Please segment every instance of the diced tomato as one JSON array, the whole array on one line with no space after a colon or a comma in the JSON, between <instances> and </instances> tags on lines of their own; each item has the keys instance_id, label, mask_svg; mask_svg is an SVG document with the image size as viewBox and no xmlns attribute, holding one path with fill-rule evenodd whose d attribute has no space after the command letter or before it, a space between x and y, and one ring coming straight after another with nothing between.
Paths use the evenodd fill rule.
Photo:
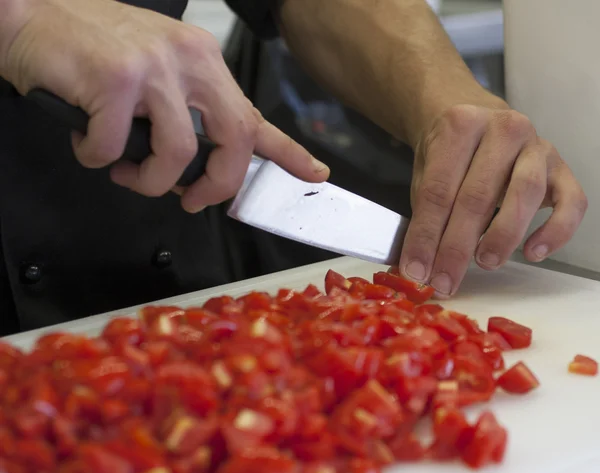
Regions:
<instances>
[{"instance_id":1,"label":"diced tomato","mask_svg":"<svg viewBox=\"0 0 600 473\"><path fill-rule=\"evenodd\" d=\"M498 332L506 340L511 347L516 349L530 347L532 340L532 330L528 327L524 326L504 317L491 317L488 322L488 332Z\"/></svg>"},{"instance_id":2,"label":"diced tomato","mask_svg":"<svg viewBox=\"0 0 600 473\"><path fill-rule=\"evenodd\" d=\"M455 408L448 408L442 407L435 410L433 414L433 420L434 442L430 447L430 451L433 457L437 459L451 459L460 455L460 441L469 425L465 417L461 411Z\"/></svg>"},{"instance_id":3,"label":"diced tomato","mask_svg":"<svg viewBox=\"0 0 600 473\"><path fill-rule=\"evenodd\" d=\"M341 289L345 291L349 291L353 283L340 274L332 270L329 270L326 275L325 280L325 290L327 294L331 294L333 288L335 287Z\"/></svg>"},{"instance_id":4,"label":"diced tomato","mask_svg":"<svg viewBox=\"0 0 600 473\"><path fill-rule=\"evenodd\" d=\"M526 365L522 362L518 362L504 373L497 379L497 385L507 392L517 394L525 394L538 387L540 384L536 377Z\"/></svg>"},{"instance_id":5,"label":"diced tomato","mask_svg":"<svg viewBox=\"0 0 600 473\"><path fill-rule=\"evenodd\" d=\"M589 357L583 355L577 354L574 359L569 365L569 372L582 375L592 376L596 376L598 373L598 363L593 359Z\"/></svg>"},{"instance_id":6,"label":"diced tomato","mask_svg":"<svg viewBox=\"0 0 600 473\"><path fill-rule=\"evenodd\" d=\"M86 470L91 473L131 473L131 465L99 444L88 443L81 446L78 450L78 457L82 463L86 466Z\"/></svg>"},{"instance_id":7,"label":"diced tomato","mask_svg":"<svg viewBox=\"0 0 600 473\"><path fill-rule=\"evenodd\" d=\"M435 290L430 286L414 282L407 280L400 276L385 272L378 272L373 275L373 280L375 284L386 286L391 288L397 292L404 293L408 299L417 304L422 304L433 296Z\"/></svg>"},{"instance_id":8,"label":"diced tomato","mask_svg":"<svg viewBox=\"0 0 600 473\"><path fill-rule=\"evenodd\" d=\"M121 342L127 344L128 346L135 345L139 345L143 340L144 331L140 320L126 317L118 317L113 319L107 324L102 333L102 337L114 344Z\"/></svg>"},{"instance_id":9,"label":"diced tomato","mask_svg":"<svg viewBox=\"0 0 600 473\"><path fill-rule=\"evenodd\" d=\"M427 302L434 289L404 280L396 267L373 275L373 282L329 271L325 279L326 294L309 284L302 292L283 288L274 295L262 292L212 298L201 307L147 306L140 311L139 318L116 317L108 321L99 338L67 333L48 333L38 339L32 351L25 353L0 341L0 473L358 473L377 473L396 462L416 462L426 458L441 461L458 458L473 468L503 461L508 435L490 412L484 412L474 425L469 425L460 409L491 400L498 386L512 393L526 393L540 384L524 363L518 363L495 380L494 372L504 367L503 351L530 345L532 330L503 318L491 318L485 333L473 318ZM594 360L578 354L569 367L570 371L593 375L599 370ZM428 423L432 419L433 441L426 448L417 432Z\"/></svg>"},{"instance_id":10,"label":"diced tomato","mask_svg":"<svg viewBox=\"0 0 600 473\"><path fill-rule=\"evenodd\" d=\"M251 473L255 472L266 473L295 473L296 469L296 462L289 457L272 448L262 447L263 448L249 449L244 451L232 457L218 470L218 473Z\"/></svg>"},{"instance_id":11,"label":"diced tomato","mask_svg":"<svg viewBox=\"0 0 600 473\"><path fill-rule=\"evenodd\" d=\"M421 460L425 457L426 449L414 434L405 434L401 433L389 441L388 445L393 454L395 459L400 462L413 462Z\"/></svg>"},{"instance_id":12,"label":"diced tomato","mask_svg":"<svg viewBox=\"0 0 600 473\"><path fill-rule=\"evenodd\" d=\"M459 441L462 457L466 464L473 468L480 468L488 464L501 462L504 456L508 437L505 429L499 425L494 415L491 412L487 411L482 414L474 427L466 430Z\"/></svg>"}]
</instances>

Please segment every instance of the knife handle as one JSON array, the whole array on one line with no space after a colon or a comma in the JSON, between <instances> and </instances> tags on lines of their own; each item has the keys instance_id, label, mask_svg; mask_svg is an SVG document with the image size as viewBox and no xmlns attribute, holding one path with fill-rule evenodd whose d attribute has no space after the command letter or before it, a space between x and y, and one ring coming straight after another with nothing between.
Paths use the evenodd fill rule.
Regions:
<instances>
[{"instance_id":1,"label":"knife handle","mask_svg":"<svg viewBox=\"0 0 600 473\"><path fill-rule=\"evenodd\" d=\"M83 109L73 106L54 94L40 88L31 90L25 98L35 103L44 110L70 128L82 134L87 134L89 116ZM126 160L140 165L152 152L151 145L151 121L146 118L134 117L129 137L123 154L118 160ZM209 156L216 146L210 139L203 135L196 134L198 141L198 152L179 179L177 185L187 187L196 181L204 174Z\"/></svg>"}]
</instances>

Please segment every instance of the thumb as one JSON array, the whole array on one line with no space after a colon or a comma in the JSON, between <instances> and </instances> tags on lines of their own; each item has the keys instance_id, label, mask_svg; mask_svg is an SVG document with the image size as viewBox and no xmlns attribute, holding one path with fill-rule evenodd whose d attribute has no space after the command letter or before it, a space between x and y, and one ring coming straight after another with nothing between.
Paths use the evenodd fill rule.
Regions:
<instances>
[{"instance_id":1,"label":"thumb","mask_svg":"<svg viewBox=\"0 0 600 473\"><path fill-rule=\"evenodd\" d=\"M330 173L329 167L312 156L306 149L261 116L255 143L255 152L264 158L274 162L296 177L305 181L319 183L327 180Z\"/></svg>"}]
</instances>

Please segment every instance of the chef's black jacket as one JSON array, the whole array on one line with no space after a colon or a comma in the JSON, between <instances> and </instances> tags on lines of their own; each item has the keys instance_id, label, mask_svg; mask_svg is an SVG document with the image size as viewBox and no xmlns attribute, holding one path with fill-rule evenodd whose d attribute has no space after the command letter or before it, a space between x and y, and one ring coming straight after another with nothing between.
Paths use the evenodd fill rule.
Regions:
<instances>
[{"instance_id":1,"label":"chef's black jacket","mask_svg":"<svg viewBox=\"0 0 600 473\"><path fill-rule=\"evenodd\" d=\"M332 255L250 229L226 217L223 204L192 216L181 209L178 197L171 194L158 198L145 198L110 182L107 169L91 170L83 167L75 160L70 143L70 131L21 98L8 83L0 83L0 335L23 331L235 281L328 258ZM227 0L229 4L258 36L269 39L277 34L270 12L271 1ZM130 0L129 2L179 19L185 9L187 0Z\"/></svg>"}]
</instances>

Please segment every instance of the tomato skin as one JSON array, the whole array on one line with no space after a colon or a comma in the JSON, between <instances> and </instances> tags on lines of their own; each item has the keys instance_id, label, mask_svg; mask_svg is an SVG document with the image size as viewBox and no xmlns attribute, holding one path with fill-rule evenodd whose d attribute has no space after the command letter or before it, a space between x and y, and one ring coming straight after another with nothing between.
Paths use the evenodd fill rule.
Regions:
<instances>
[{"instance_id":1,"label":"tomato skin","mask_svg":"<svg viewBox=\"0 0 600 473\"><path fill-rule=\"evenodd\" d=\"M523 362L518 362L497 379L497 385L507 392L515 394L525 394L537 388L540 384L537 378Z\"/></svg>"},{"instance_id":2,"label":"tomato skin","mask_svg":"<svg viewBox=\"0 0 600 473\"><path fill-rule=\"evenodd\" d=\"M431 286L429 286L407 280L400 276L385 272L378 272L373 275L373 282L376 284L389 287L397 292L405 294L408 299L417 304L422 304L431 298L435 291Z\"/></svg>"},{"instance_id":3,"label":"tomato skin","mask_svg":"<svg viewBox=\"0 0 600 473\"><path fill-rule=\"evenodd\" d=\"M574 357L573 361L569 365L569 372L576 374L588 376L596 376L598 373L598 362L591 358L583 355L578 354Z\"/></svg>"},{"instance_id":4,"label":"tomato skin","mask_svg":"<svg viewBox=\"0 0 600 473\"><path fill-rule=\"evenodd\" d=\"M491 317L488 321L488 332L498 332L506 340L511 347L517 349L530 347L532 340L532 330L528 327L524 326L504 317Z\"/></svg>"}]
</instances>

